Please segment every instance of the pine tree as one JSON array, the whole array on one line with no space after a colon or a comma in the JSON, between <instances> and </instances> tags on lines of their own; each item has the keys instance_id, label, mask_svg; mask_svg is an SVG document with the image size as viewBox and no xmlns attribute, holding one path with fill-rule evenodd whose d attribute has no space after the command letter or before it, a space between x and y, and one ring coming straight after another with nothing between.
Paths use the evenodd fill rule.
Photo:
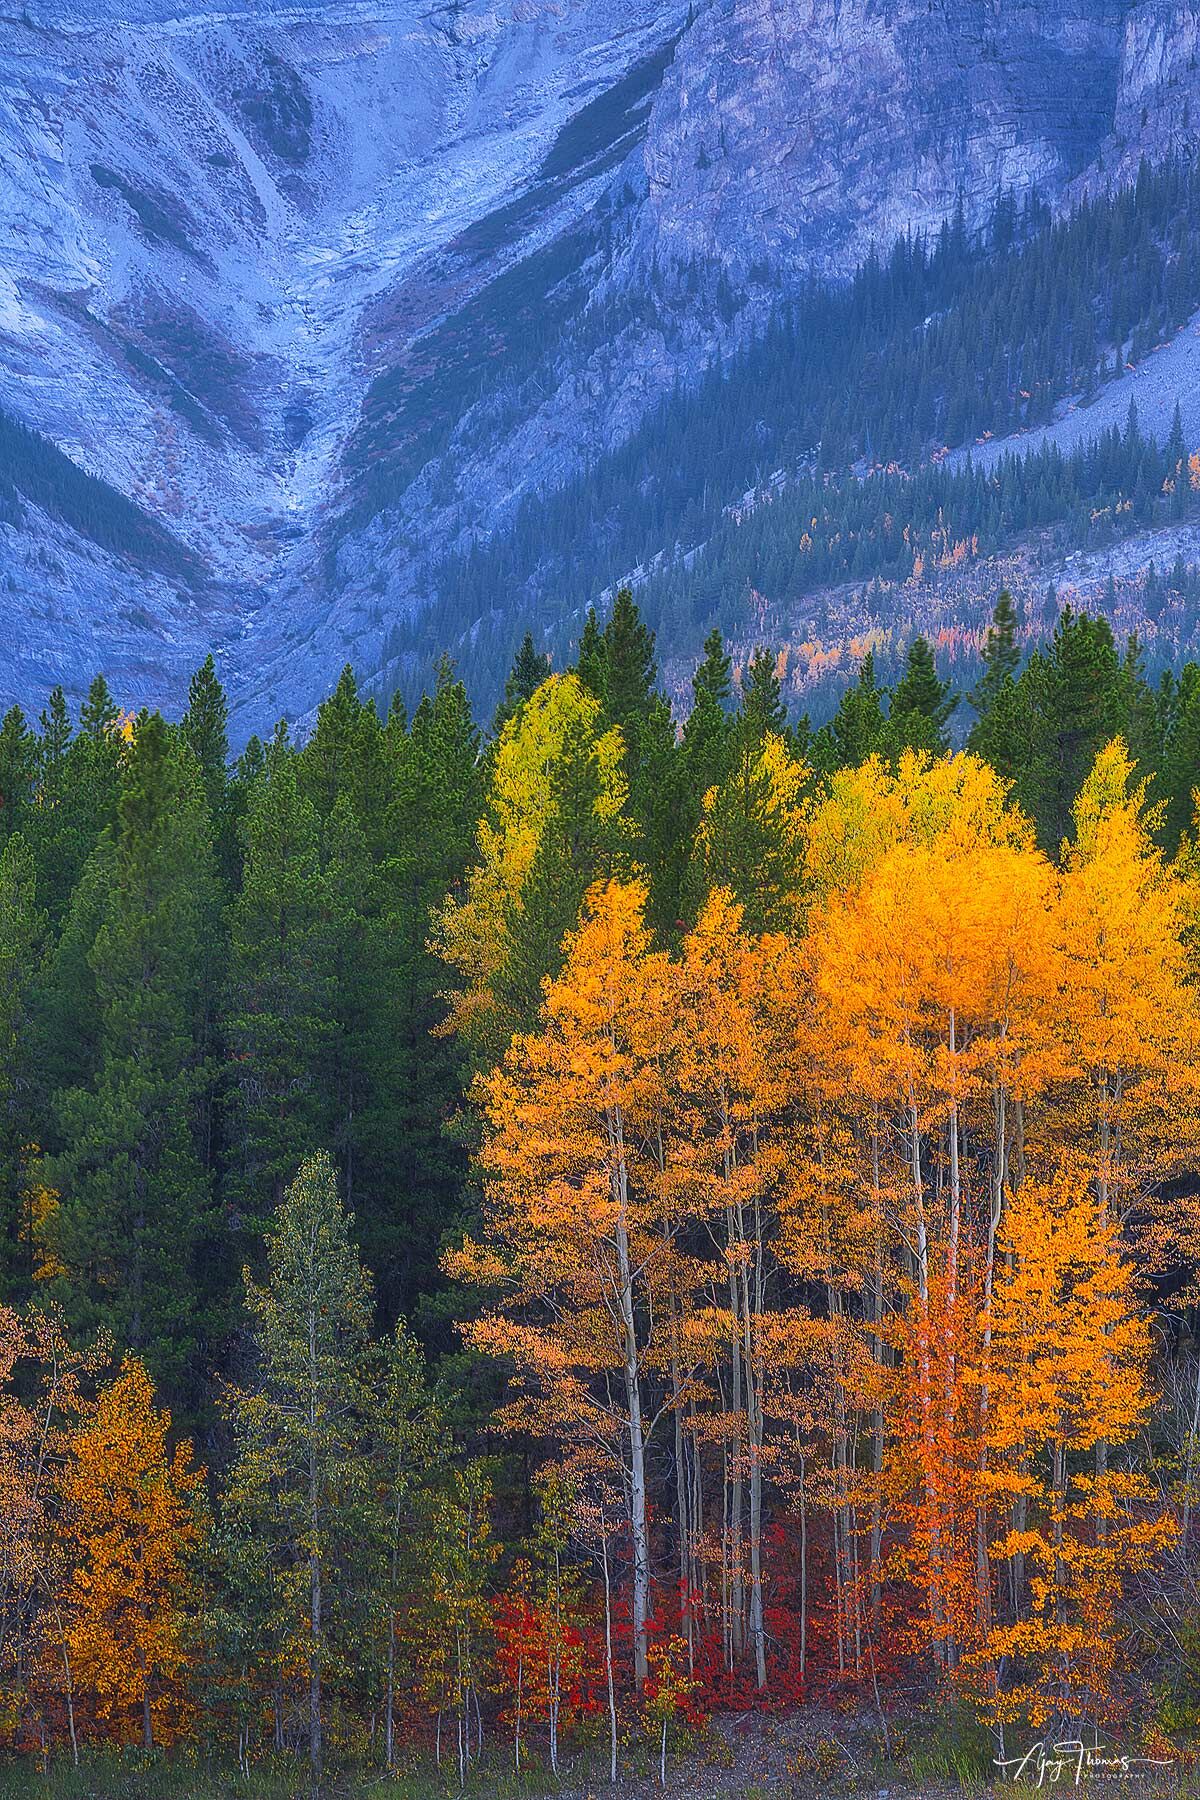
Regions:
<instances>
[{"instance_id":1,"label":"pine tree","mask_svg":"<svg viewBox=\"0 0 1200 1800\"><path fill-rule=\"evenodd\" d=\"M224 691L217 676L213 657L211 653L191 678L187 710L182 721L183 734L197 760L214 829L221 814L228 774L228 707Z\"/></svg>"},{"instance_id":2,"label":"pine tree","mask_svg":"<svg viewBox=\"0 0 1200 1800\"><path fill-rule=\"evenodd\" d=\"M30 730L20 706L12 706L0 723L0 841L26 825L33 798L38 759L36 738Z\"/></svg>"},{"instance_id":3,"label":"pine tree","mask_svg":"<svg viewBox=\"0 0 1200 1800\"><path fill-rule=\"evenodd\" d=\"M580 682L601 703L605 702L607 687L606 652L605 638L594 607L589 607L579 642L575 671Z\"/></svg>"},{"instance_id":4,"label":"pine tree","mask_svg":"<svg viewBox=\"0 0 1200 1800\"><path fill-rule=\"evenodd\" d=\"M1065 607L1062 613L1047 658L1047 710L1049 778L1045 798L1038 812L1039 838L1048 849L1057 847L1071 832L1073 802L1099 750L1120 727L1120 666L1109 622L1103 618L1094 619Z\"/></svg>"},{"instance_id":5,"label":"pine tree","mask_svg":"<svg viewBox=\"0 0 1200 1800\"><path fill-rule=\"evenodd\" d=\"M379 972L373 964L377 940L368 930L374 907L375 871L364 833L347 794L339 795L322 834L322 860L327 898L329 969L330 973L329 1066L316 1074L317 1086L326 1093L330 1119L327 1142L341 1175L348 1206L359 1204L358 1178L361 1116L367 1102L369 1023L380 996Z\"/></svg>"},{"instance_id":6,"label":"pine tree","mask_svg":"<svg viewBox=\"0 0 1200 1800\"><path fill-rule=\"evenodd\" d=\"M80 716L80 729L89 736L95 738L108 735L119 721L120 713L103 674L97 674L92 682Z\"/></svg>"},{"instance_id":7,"label":"pine tree","mask_svg":"<svg viewBox=\"0 0 1200 1800\"><path fill-rule=\"evenodd\" d=\"M552 667L550 657L536 649L531 631L526 631L506 680L502 699L497 708L492 727L493 736L498 736L504 725L549 675Z\"/></svg>"},{"instance_id":8,"label":"pine tree","mask_svg":"<svg viewBox=\"0 0 1200 1800\"><path fill-rule=\"evenodd\" d=\"M355 1204L364 1254L375 1275L381 1309L388 1321L411 1309L436 1280L437 1245L441 1229L456 1206L464 1172L463 1148L443 1127L465 1080L460 1044L435 1030L445 1016L446 967L430 949L435 912L460 885L473 856L484 785L479 736L463 684L446 667L440 671L435 691L423 699L407 732L398 716L389 721L394 793L389 830L391 849L381 869L379 910L369 923L366 957L376 989L366 1028L367 1092L358 1116L359 1154Z\"/></svg>"},{"instance_id":9,"label":"pine tree","mask_svg":"<svg viewBox=\"0 0 1200 1800\"><path fill-rule=\"evenodd\" d=\"M705 797L687 881L688 913L697 915L714 886L728 890L743 909L748 927L754 930L784 930L798 926L804 905L805 824L803 806L811 772L791 756L783 738L771 735L759 741L740 739L728 776Z\"/></svg>"},{"instance_id":10,"label":"pine tree","mask_svg":"<svg viewBox=\"0 0 1200 1800\"><path fill-rule=\"evenodd\" d=\"M704 642L704 658L693 676L693 706L684 727L680 752L681 776L677 804L680 812L679 837L684 857L689 854L699 822L705 795L728 776L735 747L734 723L728 710L732 692L731 664L719 630L714 628Z\"/></svg>"},{"instance_id":11,"label":"pine tree","mask_svg":"<svg viewBox=\"0 0 1200 1800\"><path fill-rule=\"evenodd\" d=\"M340 795L344 795L351 804L373 859L385 853L387 841L387 816L391 798L391 776L384 725L379 718L373 701L362 702L352 668L347 664L332 697L320 706L315 730L298 757L297 777L301 793L315 806L319 820L327 822Z\"/></svg>"},{"instance_id":12,"label":"pine tree","mask_svg":"<svg viewBox=\"0 0 1200 1800\"><path fill-rule=\"evenodd\" d=\"M787 738L787 720L776 663L776 656L770 649L759 646L751 655L742 687L742 700L737 722L738 737L753 746L769 735Z\"/></svg>"},{"instance_id":13,"label":"pine tree","mask_svg":"<svg viewBox=\"0 0 1200 1800\"><path fill-rule=\"evenodd\" d=\"M1173 707L1173 716L1164 751L1163 792L1166 808L1164 824L1168 848L1175 849L1195 823L1195 792L1200 786L1200 665L1188 662L1181 674Z\"/></svg>"},{"instance_id":14,"label":"pine tree","mask_svg":"<svg viewBox=\"0 0 1200 1800\"><path fill-rule=\"evenodd\" d=\"M26 831L37 867L39 893L52 921L58 926L64 917L84 865L102 834L114 823L120 784L122 745L115 708L97 693L93 684L94 728L83 728L73 737L62 689L53 691L48 712L41 714L41 734L37 747L36 805L27 822Z\"/></svg>"},{"instance_id":15,"label":"pine tree","mask_svg":"<svg viewBox=\"0 0 1200 1800\"><path fill-rule=\"evenodd\" d=\"M195 759L157 714L140 716L126 763L103 918L86 958L94 979L99 1026L98 1065L93 1085L60 1093L57 1110L64 1149L47 1161L46 1183L62 1196L52 1228L52 1249L64 1271L60 1284L69 1319L82 1331L107 1325L117 1340L141 1355L169 1389L177 1394L196 1358L204 1323L196 1263L209 1226L209 1184L194 1135L202 1082L201 1032L206 926L212 915L212 856L202 784Z\"/></svg>"},{"instance_id":16,"label":"pine tree","mask_svg":"<svg viewBox=\"0 0 1200 1800\"><path fill-rule=\"evenodd\" d=\"M90 1085L98 1073L102 1030L95 977L90 958L112 893L115 847L111 833L104 834L83 866L56 942L51 943L36 979L34 994L34 1076L47 1135L44 1141L47 1149L62 1148L51 1098L60 1091Z\"/></svg>"},{"instance_id":17,"label":"pine tree","mask_svg":"<svg viewBox=\"0 0 1200 1800\"><path fill-rule=\"evenodd\" d=\"M868 651L863 660L857 681L844 691L829 729L831 743L837 766L848 768L858 767L870 757L883 751L887 738L887 726L883 710L885 691L877 685L873 652Z\"/></svg>"},{"instance_id":18,"label":"pine tree","mask_svg":"<svg viewBox=\"0 0 1200 1800\"><path fill-rule=\"evenodd\" d=\"M617 595L604 634L604 698L609 719L622 727L631 746L636 740L638 727L651 710L657 673L654 652L654 633L647 628L629 588L622 588Z\"/></svg>"},{"instance_id":19,"label":"pine tree","mask_svg":"<svg viewBox=\"0 0 1200 1800\"><path fill-rule=\"evenodd\" d=\"M61 685L56 685L51 692L48 708L39 715L40 739L38 750L38 779L39 789L56 786L71 739L72 729L64 691Z\"/></svg>"},{"instance_id":20,"label":"pine tree","mask_svg":"<svg viewBox=\"0 0 1200 1800\"><path fill-rule=\"evenodd\" d=\"M34 987L47 920L37 903L33 858L20 833L11 835L0 854L0 1208L0 1295L12 1299L27 1290L33 1271L33 1233L28 1211L30 1173L26 1162L35 1136L34 1092L30 1074L33 1057L31 1014Z\"/></svg>"},{"instance_id":21,"label":"pine tree","mask_svg":"<svg viewBox=\"0 0 1200 1800\"><path fill-rule=\"evenodd\" d=\"M230 1061L227 1137L241 1229L254 1233L271 1208L277 1205L310 1145L331 1133L333 1108L326 1084L332 1049L334 991L329 886L320 862L320 833L315 807L298 791L296 755L278 745L269 753L267 773L251 789L243 831L244 865L242 887L231 909L229 955L222 1026Z\"/></svg>"},{"instance_id":22,"label":"pine tree","mask_svg":"<svg viewBox=\"0 0 1200 1800\"><path fill-rule=\"evenodd\" d=\"M350 1237L350 1221L340 1202L333 1163L324 1154L306 1160L285 1196L267 1241L267 1280L261 1288L245 1272L246 1300L256 1364L252 1384L230 1393L225 1408L235 1444L225 1506L260 1540L283 1615L274 1625L288 1666L301 1662L306 1671L304 1706L312 1794L320 1793L325 1759L325 1683L340 1648L354 1655L370 1600L370 1554L374 1537L369 1423L372 1412L371 1291Z\"/></svg>"},{"instance_id":23,"label":"pine tree","mask_svg":"<svg viewBox=\"0 0 1200 1800\"><path fill-rule=\"evenodd\" d=\"M949 745L945 728L959 701L948 684L940 682L932 649L927 640L919 635L910 646L904 675L893 692L889 713L887 737L894 754L904 748L925 749L936 755L943 754Z\"/></svg>"},{"instance_id":24,"label":"pine tree","mask_svg":"<svg viewBox=\"0 0 1200 1800\"><path fill-rule=\"evenodd\" d=\"M1014 683L1020 667L1021 653L1017 638L1018 616L1009 591L1006 587L999 592L994 613L981 652L983 674L969 697L980 721L984 720L1008 686Z\"/></svg>"}]
</instances>

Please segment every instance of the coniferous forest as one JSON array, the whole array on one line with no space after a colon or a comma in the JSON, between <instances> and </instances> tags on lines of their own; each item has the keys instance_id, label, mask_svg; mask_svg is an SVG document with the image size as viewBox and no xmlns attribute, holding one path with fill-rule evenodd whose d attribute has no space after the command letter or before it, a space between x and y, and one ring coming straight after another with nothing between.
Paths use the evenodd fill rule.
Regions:
<instances>
[{"instance_id":1,"label":"coniferous forest","mask_svg":"<svg viewBox=\"0 0 1200 1800\"><path fill-rule=\"evenodd\" d=\"M796 1793L987 1774L1017 1745L1096 1732L1185 1782L1200 1745L1197 1260L1200 1237L1200 668L1148 683L1137 644L1069 609L1030 654L1010 596L999 594L972 694L951 693L922 638L889 689L868 656L828 726L787 717L769 646L736 669L714 630L680 720L659 691L654 638L624 591L559 673L525 640L492 721L477 720L449 664L410 716L363 701L348 669L302 744L280 729L231 758L224 697L211 660L196 673L182 720L120 711L100 677L76 720L56 690L35 725L14 708L0 732L0 1779L38 1780L159 1768L194 1792L333 1791L391 1779L397 1793L543 1791L582 1766L590 1783L667 1776L678 1756L719 1745L722 1718L833 1717L787 1767Z\"/></svg>"}]
</instances>

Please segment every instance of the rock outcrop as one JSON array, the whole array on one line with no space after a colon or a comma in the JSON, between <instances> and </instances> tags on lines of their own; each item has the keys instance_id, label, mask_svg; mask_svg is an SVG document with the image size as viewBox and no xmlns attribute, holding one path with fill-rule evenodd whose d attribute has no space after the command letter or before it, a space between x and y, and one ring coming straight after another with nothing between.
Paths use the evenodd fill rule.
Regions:
<instances>
[{"instance_id":1,"label":"rock outcrop","mask_svg":"<svg viewBox=\"0 0 1200 1800\"><path fill-rule=\"evenodd\" d=\"M261 0L206 14L170 0L33 0L0 31L0 406L132 504L111 530L95 530L105 491L72 499L50 463L35 482L0 467L0 588L14 623L0 651L2 697L40 705L50 670L78 693L99 663L128 698L178 706L186 669L215 644L244 729L310 706L345 659L378 668L393 620L428 605L431 558L505 527L528 491L553 486L630 433L664 391L723 353L805 272L837 277L904 230L936 230L961 202L968 225L982 225L1000 193L1037 191L1051 203L1197 137L1199 7L1154 0L512 0L435 6L409 0Z\"/></svg>"}]
</instances>

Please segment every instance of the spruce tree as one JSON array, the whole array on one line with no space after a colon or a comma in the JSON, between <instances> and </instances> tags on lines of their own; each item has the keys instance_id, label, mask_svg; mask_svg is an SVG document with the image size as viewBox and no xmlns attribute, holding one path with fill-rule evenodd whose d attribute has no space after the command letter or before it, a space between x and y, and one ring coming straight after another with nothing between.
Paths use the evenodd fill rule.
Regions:
<instances>
[{"instance_id":1,"label":"spruce tree","mask_svg":"<svg viewBox=\"0 0 1200 1800\"><path fill-rule=\"evenodd\" d=\"M380 911L369 923L366 956L375 993L366 1028L367 1087L357 1120L358 1152L355 1205L364 1252L376 1278L381 1310L389 1323L437 1282L437 1246L456 1205L465 1170L464 1147L443 1128L465 1085L464 1059L457 1040L434 1032L445 1014L446 966L429 950L433 912L460 883L473 857L484 791L480 741L464 686L443 665L433 694L423 697L407 732L398 713L388 723L394 794L389 832L391 850L382 867Z\"/></svg>"},{"instance_id":2,"label":"spruce tree","mask_svg":"<svg viewBox=\"0 0 1200 1800\"><path fill-rule=\"evenodd\" d=\"M919 635L910 646L904 675L894 690L889 711L888 742L893 754L906 747L927 750L936 755L944 754L949 745L945 727L958 703L958 696L938 676L932 648L924 637Z\"/></svg>"},{"instance_id":3,"label":"spruce tree","mask_svg":"<svg viewBox=\"0 0 1200 1800\"><path fill-rule=\"evenodd\" d=\"M498 735L504 724L535 691L551 672L550 657L536 649L531 631L526 631L506 680L502 698L497 708L492 727L493 735Z\"/></svg>"},{"instance_id":4,"label":"spruce tree","mask_svg":"<svg viewBox=\"0 0 1200 1800\"><path fill-rule=\"evenodd\" d=\"M770 649L760 646L751 655L742 687L742 695L737 727L739 739L750 744L759 744L768 735L787 737L787 719L777 667L777 657Z\"/></svg>"},{"instance_id":5,"label":"spruce tree","mask_svg":"<svg viewBox=\"0 0 1200 1800\"><path fill-rule=\"evenodd\" d=\"M226 1103L231 1178L241 1230L254 1234L283 1193L310 1146L330 1136L333 1110L327 1084L333 1029L333 972L329 884L321 865L319 824L315 807L298 790L296 754L278 743L269 752L267 774L251 788L243 831L243 881L230 913L228 966L222 1023L232 1076Z\"/></svg>"},{"instance_id":6,"label":"spruce tree","mask_svg":"<svg viewBox=\"0 0 1200 1800\"><path fill-rule=\"evenodd\" d=\"M829 730L835 766L856 768L870 757L883 751L887 742L887 724L883 710L885 691L877 685L873 652L868 651L861 664L858 680L844 691Z\"/></svg>"},{"instance_id":7,"label":"spruce tree","mask_svg":"<svg viewBox=\"0 0 1200 1800\"><path fill-rule=\"evenodd\" d=\"M182 721L183 734L198 762L214 827L219 817L228 776L229 745L228 740L228 708L225 693L217 676L214 659L211 653L191 678L187 710Z\"/></svg>"},{"instance_id":8,"label":"spruce tree","mask_svg":"<svg viewBox=\"0 0 1200 1800\"><path fill-rule=\"evenodd\" d=\"M302 1706L312 1795L320 1794L325 1762L327 1673L343 1659L358 1657L372 1608L372 1552L378 1539L372 1466L375 1354L371 1343L371 1289L352 1242L331 1159L322 1153L305 1160L286 1193L267 1239L267 1280L260 1288L246 1270L245 1285L254 1363L252 1381L229 1394L226 1411L235 1447L224 1500L233 1543L255 1542L267 1578L261 1588L285 1614L264 1619L264 1629L300 1651L304 1670Z\"/></svg>"},{"instance_id":9,"label":"spruce tree","mask_svg":"<svg viewBox=\"0 0 1200 1800\"><path fill-rule=\"evenodd\" d=\"M80 1331L106 1325L120 1343L141 1355L170 1393L184 1394L204 1335L197 1263L209 1226L209 1184L194 1135L202 1082L202 1028L205 924L211 916L213 872L207 810L196 760L158 714L140 716L126 760L103 916L87 959L94 981L99 1027L97 1070L92 1085L60 1093L57 1106L63 1149L46 1163L46 1180L61 1198L51 1226L51 1248L63 1271L59 1284L69 1320Z\"/></svg>"},{"instance_id":10,"label":"spruce tree","mask_svg":"<svg viewBox=\"0 0 1200 1800\"><path fill-rule=\"evenodd\" d=\"M36 899L34 862L25 839L18 833L11 836L0 854L0 1209L0 1300L12 1301L26 1296L33 1273L33 1231L29 1214L30 1172L26 1165L29 1149L37 1134L31 1066L33 1061L31 1017L35 981L47 920Z\"/></svg>"},{"instance_id":11,"label":"spruce tree","mask_svg":"<svg viewBox=\"0 0 1200 1800\"><path fill-rule=\"evenodd\" d=\"M37 739L29 728L20 706L12 706L0 721L0 841L26 826L33 801L38 761Z\"/></svg>"}]
</instances>

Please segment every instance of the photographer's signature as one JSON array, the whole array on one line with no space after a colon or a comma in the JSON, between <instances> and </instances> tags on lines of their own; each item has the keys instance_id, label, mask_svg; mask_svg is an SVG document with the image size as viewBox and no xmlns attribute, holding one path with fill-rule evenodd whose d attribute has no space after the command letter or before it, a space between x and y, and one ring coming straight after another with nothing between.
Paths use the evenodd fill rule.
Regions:
<instances>
[{"instance_id":1,"label":"photographer's signature","mask_svg":"<svg viewBox=\"0 0 1200 1800\"><path fill-rule=\"evenodd\" d=\"M1022 1780L1039 1788L1050 1785L1079 1786L1086 1780L1129 1778L1141 1770L1171 1766L1170 1759L1159 1759L1122 1753L1099 1743L1087 1745L1078 1740L1045 1741L1040 1739L1019 1757L993 1759L1001 1771L1003 1779L1014 1782Z\"/></svg>"}]
</instances>

